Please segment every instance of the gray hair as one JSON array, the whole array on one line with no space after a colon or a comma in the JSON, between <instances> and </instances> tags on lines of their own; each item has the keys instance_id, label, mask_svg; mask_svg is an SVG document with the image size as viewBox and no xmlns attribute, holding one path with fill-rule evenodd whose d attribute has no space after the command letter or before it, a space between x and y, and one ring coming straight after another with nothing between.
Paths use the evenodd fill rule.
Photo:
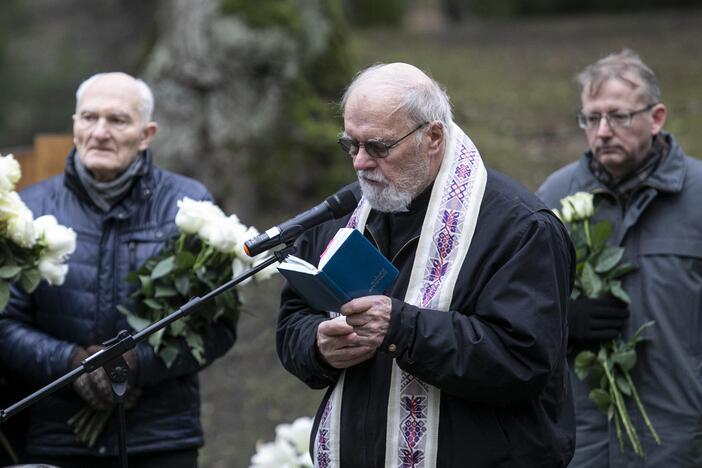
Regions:
<instances>
[{"instance_id":1,"label":"gray hair","mask_svg":"<svg viewBox=\"0 0 702 468\"><path fill-rule=\"evenodd\" d=\"M142 80L121 72L110 72L106 73L99 73L92 76L87 79L80 84L76 92L76 113L78 109L78 104L81 98L90 85L100 78L116 73L122 74L127 77L133 79L138 89L139 97L138 109L143 120L144 125L145 124L151 121L154 107L154 96L149 86Z\"/></svg>"},{"instance_id":2,"label":"gray hair","mask_svg":"<svg viewBox=\"0 0 702 468\"><path fill-rule=\"evenodd\" d=\"M400 97L400 107L405 110L410 125L418 125L425 122L440 120L447 129L452 119L452 111L449 97L440 84L423 72L427 79L419 80L414 76L410 75L382 73L382 69L390 64L381 63L370 66L358 73L346 89L340 103L340 107L343 115L348 99L357 87L372 76L373 82L388 89L388 91Z\"/></svg>"},{"instance_id":3,"label":"gray hair","mask_svg":"<svg viewBox=\"0 0 702 468\"><path fill-rule=\"evenodd\" d=\"M583 89L592 95L597 94L602 85L610 79L616 79L626 82L634 89L638 89L641 98L648 104L656 104L661 102L661 94L655 74L641 59L638 54L629 49L625 49L620 52L611 54L590 65L577 75L576 79Z\"/></svg>"}]
</instances>

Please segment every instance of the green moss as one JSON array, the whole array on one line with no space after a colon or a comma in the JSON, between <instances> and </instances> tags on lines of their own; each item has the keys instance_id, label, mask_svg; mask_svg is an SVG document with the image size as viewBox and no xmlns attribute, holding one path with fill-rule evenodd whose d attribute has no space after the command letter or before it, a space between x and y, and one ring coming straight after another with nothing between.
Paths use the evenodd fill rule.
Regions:
<instances>
[{"instance_id":1,"label":"green moss","mask_svg":"<svg viewBox=\"0 0 702 468\"><path fill-rule=\"evenodd\" d=\"M221 6L221 12L225 15L235 15L241 19L251 28L265 28L279 26L294 32L300 33L302 30L302 23L298 7L294 1L290 0L265 0L261 1L241 0L224 0Z\"/></svg>"}]
</instances>

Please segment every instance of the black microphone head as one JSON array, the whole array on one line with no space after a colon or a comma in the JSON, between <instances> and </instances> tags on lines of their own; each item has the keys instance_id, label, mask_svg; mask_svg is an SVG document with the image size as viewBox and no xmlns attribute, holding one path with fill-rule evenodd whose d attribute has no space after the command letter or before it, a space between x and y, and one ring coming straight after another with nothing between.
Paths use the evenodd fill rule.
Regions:
<instances>
[{"instance_id":1,"label":"black microphone head","mask_svg":"<svg viewBox=\"0 0 702 468\"><path fill-rule=\"evenodd\" d=\"M336 193L329 197L325 201L329 207L334 219L340 218L352 212L356 208L358 201L353 191L347 189Z\"/></svg>"}]
</instances>

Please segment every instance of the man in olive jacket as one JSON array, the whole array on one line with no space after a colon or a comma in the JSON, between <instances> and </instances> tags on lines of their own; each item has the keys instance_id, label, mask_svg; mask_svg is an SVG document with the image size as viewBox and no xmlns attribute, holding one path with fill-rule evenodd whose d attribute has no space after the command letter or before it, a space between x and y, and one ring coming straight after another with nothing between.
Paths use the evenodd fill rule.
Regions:
<instances>
[{"instance_id":1,"label":"man in olive jacket","mask_svg":"<svg viewBox=\"0 0 702 468\"><path fill-rule=\"evenodd\" d=\"M578 161L559 170L549 177L537 193L549 206L557 208L561 198L579 191L592 192L596 210L594 220L607 219L613 226L611 243L625 248L624 261L635 265L637 269L623 277L623 286L631 299L629 306L613 298L573 300L569 314L570 348L574 354L586 348L595 349L603 342L619 336L629 338L645 321L654 320L655 324L644 331L646 340L637 346L637 363L631 374L646 411L662 442L657 446L632 401L627 408L646 454L645 460L634 454L624 433L625 451L620 450L614 426L588 397L589 386L573 377L577 425L576 451L571 467L672 467L689 468L702 466L702 283L702 217L699 210L702 197L702 162L686 155L671 134L663 131L667 111L661 97L654 73L631 51L625 50L608 56L589 66L580 74L582 110L578 115L578 122L585 132L589 148Z\"/></svg>"},{"instance_id":2,"label":"man in olive jacket","mask_svg":"<svg viewBox=\"0 0 702 468\"><path fill-rule=\"evenodd\" d=\"M330 319L325 312L312 309L292 288L284 287L277 336L278 355L286 368L309 386L328 389L315 419L311 450L316 466L366 468L385 466L441 467L564 467L572 457L574 424L566 361L565 312L572 284L574 263L572 247L564 227L538 199L509 178L484 168L476 147L452 120L448 97L436 82L412 65L398 63L369 67L354 80L342 101L344 132L339 142L357 171L362 199L352 216L325 224L304 234L298 242L299 254L313 264L340 226L358 228L399 269L399 276L384 294L358 298L341 306L341 316Z\"/></svg>"}]
</instances>

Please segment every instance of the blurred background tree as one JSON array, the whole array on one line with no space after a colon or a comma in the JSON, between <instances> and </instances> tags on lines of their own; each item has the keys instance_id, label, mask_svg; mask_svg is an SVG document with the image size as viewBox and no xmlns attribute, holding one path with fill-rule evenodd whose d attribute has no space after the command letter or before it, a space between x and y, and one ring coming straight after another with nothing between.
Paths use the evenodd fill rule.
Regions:
<instances>
[{"instance_id":1,"label":"blurred background tree","mask_svg":"<svg viewBox=\"0 0 702 468\"><path fill-rule=\"evenodd\" d=\"M70 132L77 84L95 72L121 70L144 77L154 88L159 132L153 146L157 163L197 178L207 185L227 212L237 212L243 222L265 228L319 202L324 197L355 178L349 162L334 142L342 124L336 104L353 73L374 62L406 61L426 70L446 87L452 99L456 121L466 129L490 167L503 171L534 190L551 171L577 158L586 143L573 118L580 102L573 74L605 54L627 47L636 50L657 73L670 115L666 128L674 132L688 153L702 156L702 29L702 11L693 0L489 0L143 0L102 0L98 2L37 0L5 0L0 3L0 148L31 144L36 132ZM284 371L275 357L274 333L280 278L266 284L245 287L246 311L240 322L239 340L232 351L201 374L203 400L202 411L207 443L201 454L202 467L246 467L258 440L272 440L274 425L313 413L323 393L308 389Z\"/></svg>"}]
</instances>

